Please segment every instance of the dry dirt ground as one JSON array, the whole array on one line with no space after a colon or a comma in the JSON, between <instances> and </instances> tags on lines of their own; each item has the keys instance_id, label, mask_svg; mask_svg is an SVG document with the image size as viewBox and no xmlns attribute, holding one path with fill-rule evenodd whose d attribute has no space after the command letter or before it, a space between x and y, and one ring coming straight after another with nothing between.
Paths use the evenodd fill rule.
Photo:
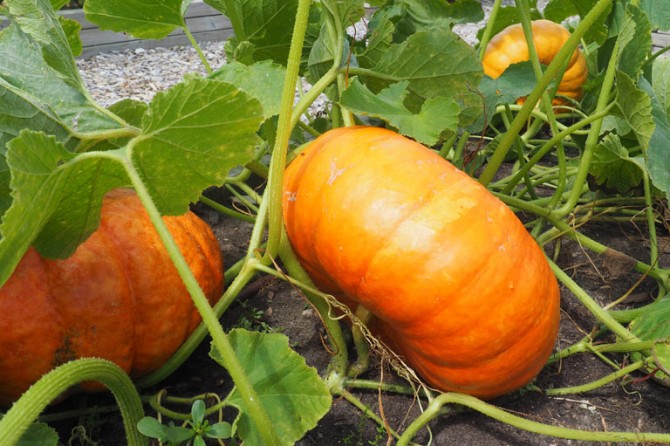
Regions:
<instances>
[{"instance_id":1,"label":"dry dirt ground","mask_svg":"<svg viewBox=\"0 0 670 446\"><path fill-rule=\"evenodd\" d=\"M518 398L505 398L493 402L509 411L533 420L558 426L601 431L670 432L670 390L637 373L638 381L626 385L616 382L589 393L550 398L539 393L530 393ZM321 336L325 335L319 320L301 295L281 280L264 277L252 283L242 298L227 311L221 321L226 328L250 324L259 330L269 327L288 336L292 347L306 358L307 363L323 373L330 357L322 345ZM433 445L566 445L587 443L561 439L525 432L479 414L466 411L441 417L430 425ZM640 276L633 271L623 271L610 261L586 251L575 243L564 240L557 260L564 269L602 304L615 299L635 284ZM329 413L298 444L304 446L354 445L367 446L391 444L383 431L345 400L336 399ZM224 370L212 362L207 355L208 345L206 341L182 368L162 384L173 396L189 396L211 391L225 395L229 389L229 381ZM540 388L572 386L592 381L611 372L610 368L589 353L571 357L559 364L546 367L536 380ZM118 414L110 413L93 415L57 424L64 443L70 437L72 428L80 424L86 428L87 436L101 443L88 443L72 436L72 445L97 444L111 446L123 444L123 435ZM647 255L644 231L634 225L599 222L585 228L587 235L623 252L645 260ZM227 217L222 217L207 209L199 209L202 215L213 227L222 247L228 266L243 256L250 234L250 225ZM401 432L420 411L413 398L369 391L355 393L379 415L381 403L388 425ZM592 329L595 321L570 292L562 287L562 321L558 347L564 347L577 341ZM110 405L109 397L102 396L79 396L65 403L60 409L77 407L85 404ZM645 280L634 292L637 299L654 295L654 284ZM380 379L379 361L365 377L376 380ZM425 445L432 439L425 429L415 441ZM386 382L401 382L386 369L383 375ZM668 242L668 233L661 233L662 242ZM663 258L667 265L668 252Z\"/></svg>"}]
</instances>

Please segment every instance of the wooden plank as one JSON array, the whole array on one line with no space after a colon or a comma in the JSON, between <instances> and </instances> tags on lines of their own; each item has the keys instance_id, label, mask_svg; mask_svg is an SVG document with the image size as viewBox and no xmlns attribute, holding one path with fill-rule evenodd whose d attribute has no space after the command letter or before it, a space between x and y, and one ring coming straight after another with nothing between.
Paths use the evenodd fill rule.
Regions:
<instances>
[{"instance_id":1,"label":"wooden plank","mask_svg":"<svg viewBox=\"0 0 670 446\"><path fill-rule=\"evenodd\" d=\"M210 37L217 31L221 31L221 36L215 40L225 40L232 32L232 27L229 20L221 15L216 16L206 16L187 19L187 26L190 31L198 41L202 41L201 34L206 32ZM126 34L109 31L102 31L97 28L81 29L80 36L83 43L83 47L87 49L101 45L106 46L116 43L124 43L142 40ZM170 34L171 37L178 36L184 36L185 44L189 43L182 28L178 28Z\"/></svg>"}]
</instances>

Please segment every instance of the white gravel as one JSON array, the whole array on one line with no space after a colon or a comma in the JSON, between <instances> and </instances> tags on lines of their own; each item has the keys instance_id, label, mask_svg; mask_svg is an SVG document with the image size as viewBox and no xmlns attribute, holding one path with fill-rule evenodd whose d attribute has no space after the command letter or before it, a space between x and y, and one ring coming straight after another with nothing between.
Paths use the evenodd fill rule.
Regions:
<instances>
[{"instance_id":1,"label":"white gravel","mask_svg":"<svg viewBox=\"0 0 670 446\"><path fill-rule=\"evenodd\" d=\"M108 106L122 99L126 98L149 102L157 92L164 90L180 82L185 74L197 72L206 75L206 69L193 48L189 46L177 46L169 48L136 49L97 54L85 59L78 59L77 64L84 82L94 99L104 106ZM225 62L223 42L207 42L199 44L213 70L219 67Z\"/></svg>"},{"instance_id":2,"label":"white gravel","mask_svg":"<svg viewBox=\"0 0 670 446\"><path fill-rule=\"evenodd\" d=\"M185 74L195 72L205 75L206 71L195 50L189 46L177 46L168 48L139 49L102 53L83 59L78 59L77 63L85 84L95 100L104 106L108 106L122 99L128 98L149 102L158 91L162 91L180 82ZM199 44L213 70L219 67L226 61L222 42L205 42ZM477 43L476 32L485 25L485 20L478 23L454 26L454 31L472 46ZM365 23L359 23L347 31L356 36L364 36L366 29ZM492 0L482 0L482 5L487 18L491 9ZM513 4L513 0L504 0L502 4ZM539 0L540 5L544 5L549 0ZM318 108L324 104L317 104Z\"/></svg>"}]
</instances>

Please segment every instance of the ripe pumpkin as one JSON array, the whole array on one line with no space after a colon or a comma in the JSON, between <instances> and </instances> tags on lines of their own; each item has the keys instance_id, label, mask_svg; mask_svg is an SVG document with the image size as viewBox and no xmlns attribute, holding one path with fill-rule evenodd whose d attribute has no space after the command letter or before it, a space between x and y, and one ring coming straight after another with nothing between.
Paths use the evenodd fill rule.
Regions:
<instances>
[{"instance_id":1,"label":"ripe pumpkin","mask_svg":"<svg viewBox=\"0 0 670 446\"><path fill-rule=\"evenodd\" d=\"M484 73L493 79L497 78L512 64L529 60L529 51L521 24L514 24L507 27L490 40L485 51L482 62ZM549 20L542 19L533 21L531 25L532 29L534 47L542 64L547 65L551 62L570 36L569 31L562 26ZM556 94L574 99L580 99L583 93L582 88L588 77L588 70L586 60L581 51L577 47L571 58L559 84ZM567 102L558 96L553 102L558 105Z\"/></svg>"},{"instance_id":2,"label":"ripe pumpkin","mask_svg":"<svg viewBox=\"0 0 670 446\"><path fill-rule=\"evenodd\" d=\"M172 355L199 323L200 316L137 196L128 188L110 191L104 198L99 228L67 259L55 260L43 258L32 248L27 251L10 278L0 290L0 346L0 404L6 405L17 399L29 386L57 365L79 357L100 357L113 361L133 376L139 376L157 369ZM219 298L223 290L223 269L220 248L208 225L190 212L179 217L164 217L165 222L203 290L212 303ZM99 386L88 384L86 390L98 390Z\"/></svg>"},{"instance_id":3,"label":"ripe pumpkin","mask_svg":"<svg viewBox=\"0 0 670 446\"><path fill-rule=\"evenodd\" d=\"M288 237L303 267L322 290L366 308L376 317L382 337L429 384L443 391L457 391L488 399L523 387L541 370L553 348L559 324L559 288L542 251L511 210L476 181L427 148L392 131L369 127L332 129L313 141L286 169L283 190L283 214Z\"/></svg>"}]
</instances>

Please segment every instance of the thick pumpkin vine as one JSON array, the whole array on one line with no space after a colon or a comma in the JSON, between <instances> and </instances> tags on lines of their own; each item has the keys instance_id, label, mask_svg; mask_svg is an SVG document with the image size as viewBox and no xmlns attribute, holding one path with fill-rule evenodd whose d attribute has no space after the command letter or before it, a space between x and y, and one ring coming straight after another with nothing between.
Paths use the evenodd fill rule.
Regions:
<instances>
[{"instance_id":1,"label":"thick pumpkin vine","mask_svg":"<svg viewBox=\"0 0 670 446\"><path fill-rule=\"evenodd\" d=\"M628 219L623 203L643 208L651 242L649 261L634 261L635 269L659 282L658 299L645 307L620 311L602 308L551 260L549 264L558 278L618 341L597 346L591 336L554 354L550 362L581 352L632 352L636 361L595 382L569 389L542 389L549 395L584 392L639 370L661 370L655 376L666 381L670 355L660 321L667 318L670 271L660 266L655 229L659 217L652 204L670 193L670 124L670 60L651 53L651 29L670 29L666 15L656 14L662 1L592 0L576 3L551 0L541 15L534 1L520 0L511 8L496 0L478 52L449 30L454 24L482 20L481 5L472 0L449 3L419 0L376 1L366 13L363 1L257 0L251 1L205 0L229 18L236 35L224 44L229 63L214 71L189 32L182 15L190 2L177 0L148 4L142 1L86 0L86 17L102 29L125 32L140 38L161 39L178 27L187 33L202 60L207 76L191 75L147 104L127 99L104 109L91 98L79 76L74 57L81 49L77 25L55 14L64 1L6 0L0 8L7 22L0 35L0 234L0 284L6 281L30 245L49 257L66 257L97 228L102 197L111 189L130 186L136 190L192 297L204 322L162 368L129 384L113 366L91 359L64 364L40 380L0 419L0 444L14 444L51 399L73 383L97 378L117 395L131 444L146 442L133 429L141 417L136 390L158 382L182 364L208 333L213 337L211 357L228 370L236 387L221 403L239 409L233 431L248 445L292 444L313 428L330 406L331 394L342 396L382 423L347 390L352 387L375 388L414 394L412 387L389 386L357 379L367 360L369 340L375 340L363 323L371 313L343 306L312 284L313 269L297 260L283 226L282 210L288 207L282 185L286 164L306 143L333 127L379 123L423 144L469 173L483 167L477 180L510 207L532 217L527 226L541 247L566 236L598 254L610 250L574 229L601 211ZM249 219L200 195L205 188L225 185L254 211L254 229L245 259L227 271L228 287L216 305L210 306L160 217L181 214L198 198L229 215ZM289 348L284 336L224 331L218 320L249 281L258 274L272 274L299 286L318 311L328 331L333 360L322 378ZM578 440L670 442L670 435L634 432L590 432L549 426L518 417L470 395L431 390L399 361L398 370L420 388L425 410L404 432L390 432L405 445L448 405L462 405L528 431ZM570 36L551 60L540 60L530 44L529 62L514 65L496 79L485 77L480 60L490 39L509 24L520 23L526 43L534 41L532 21L541 17L558 23L570 16L580 17ZM551 107L557 80L580 44L591 72L580 103L565 100L557 110ZM351 316L358 361L351 366L337 310ZM269 401L279 377L303 393L280 402ZM307 109L324 92L329 97L326 122L312 119ZM365 39L348 37L346 27L371 14ZM245 183L253 173L269 180L261 197ZM275 359L262 368L249 368L258 352ZM587 178L618 193L602 196L592 191ZM305 77L312 85L294 101L299 77ZM476 151L464 150L469 139L490 142ZM538 132L547 125L552 136L539 139ZM502 174L502 163L512 164L512 174ZM570 158L568 152L576 148L580 156ZM555 153L555 163L543 162ZM286 272L275 266L279 258Z\"/></svg>"}]
</instances>

